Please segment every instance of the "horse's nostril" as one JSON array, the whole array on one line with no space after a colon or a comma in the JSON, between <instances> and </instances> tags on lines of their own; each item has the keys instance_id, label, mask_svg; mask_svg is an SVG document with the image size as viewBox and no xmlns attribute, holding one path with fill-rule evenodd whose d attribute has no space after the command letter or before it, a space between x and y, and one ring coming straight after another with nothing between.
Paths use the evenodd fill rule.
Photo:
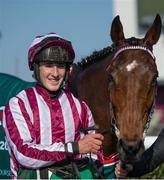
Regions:
<instances>
[{"instance_id":1,"label":"horse's nostril","mask_svg":"<svg viewBox=\"0 0 164 180\"><path fill-rule=\"evenodd\" d=\"M122 148L125 154L131 155L135 155L139 152L143 145L143 144L142 140L140 140L132 144L132 142L129 146L128 142L121 139L120 138L119 144L120 148Z\"/></svg>"}]
</instances>

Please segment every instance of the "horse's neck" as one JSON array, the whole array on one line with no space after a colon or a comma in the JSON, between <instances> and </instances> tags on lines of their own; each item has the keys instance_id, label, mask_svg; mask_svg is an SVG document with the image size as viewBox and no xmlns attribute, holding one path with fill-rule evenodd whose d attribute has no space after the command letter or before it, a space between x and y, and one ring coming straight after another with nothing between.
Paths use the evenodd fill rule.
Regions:
<instances>
[{"instance_id":1,"label":"horse's neck","mask_svg":"<svg viewBox=\"0 0 164 180\"><path fill-rule=\"evenodd\" d=\"M75 65L74 69L74 73L71 79L70 86L71 90L74 94L76 96L80 95L79 96L79 98L83 100L87 103L90 108L92 113L95 120L95 123L99 125L100 129L100 131L109 130L111 129L111 120L109 108L109 100L108 83L108 79L106 71L106 67L110 64L110 59L105 59L95 63L83 70L79 70ZM115 135L108 131L108 133L104 135L105 139L104 140L103 149L105 157L106 156L108 156L116 151L116 139Z\"/></svg>"}]
</instances>

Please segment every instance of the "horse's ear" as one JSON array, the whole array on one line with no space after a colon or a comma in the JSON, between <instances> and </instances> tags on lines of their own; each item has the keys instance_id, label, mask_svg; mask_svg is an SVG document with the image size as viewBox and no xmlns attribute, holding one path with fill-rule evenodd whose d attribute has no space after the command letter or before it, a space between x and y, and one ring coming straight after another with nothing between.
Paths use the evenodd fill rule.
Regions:
<instances>
[{"instance_id":1,"label":"horse's ear","mask_svg":"<svg viewBox=\"0 0 164 180\"><path fill-rule=\"evenodd\" d=\"M111 33L110 31L111 38L113 42L113 43L117 43L124 40L125 39L124 36L123 27L120 21L120 20L119 16L116 16L113 21L111 27Z\"/></svg>"},{"instance_id":2,"label":"horse's ear","mask_svg":"<svg viewBox=\"0 0 164 180\"><path fill-rule=\"evenodd\" d=\"M146 43L146 44L151 46L155 44L156 44L159 39L161 33L161 29L162 25L161 18L159 14L157 14L155 19L152 25L149 29L144 38L144 43Z\"/></svg>"}]
</instances>

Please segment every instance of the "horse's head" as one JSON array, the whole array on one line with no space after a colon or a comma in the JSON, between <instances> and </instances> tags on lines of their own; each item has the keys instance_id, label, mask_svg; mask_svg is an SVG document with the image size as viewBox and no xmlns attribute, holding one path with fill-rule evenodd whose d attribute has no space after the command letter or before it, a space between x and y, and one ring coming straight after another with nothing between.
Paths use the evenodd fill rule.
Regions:
<instances>
[{"instance_id":1,"label":"horse's head","mask_svg":"<svg viewBox=\"0 0 164 180\"><path fill-rule=\"evenodd\" d=\"M118 143L118 150L120 154L123 161L127 161L136 160L143 151L144 149L143 141L144 139L144 133L150 120L151 115L153 110L156 93L157 85L157 79L158 73L156 65L154 56L152 50L153 45L156 44L160 36L161 30L161 19L159 15L157 15L151 27L148 31L143 39L139 39L135 38L125 39L122 25L118 16L114 19L112 24L111 31L111 38L114 44L115 51L114 52L112 62L108 65L107 70L109 74L109 86L111 105L111 112L113 115L113 124L119 140Z\"/></svg>"}]
</instances>

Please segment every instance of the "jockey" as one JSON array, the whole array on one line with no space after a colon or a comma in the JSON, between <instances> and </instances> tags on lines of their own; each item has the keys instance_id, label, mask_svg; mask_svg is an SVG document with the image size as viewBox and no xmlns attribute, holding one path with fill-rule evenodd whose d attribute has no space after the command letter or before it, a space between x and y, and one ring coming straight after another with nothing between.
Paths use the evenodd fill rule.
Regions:
<instances>
[{"instance_id":1,"label":"jockey","mask_svg":"<svg viewBox=\"0 0 164 180\"><path fill-rule=\"evenodd\" d=\"M31 179L35 178L36 179L82 178L98 178L96 169L100 169L102 158L101 148L103 139L102 135L91 130L87 135L80 131L83 128L87 128L95 125L91 112L86 103L74 97L74 96L70 91L68 85L69 71L70 67L73 62L75 55L71 42L54 33L51 33L44 36L39 36L35 38L30 47L28 53L29 67L33 72L33 76L37 82L35 87L29 88L22 91L14 97L10 99L5 108L5 114L3 120L3 125L8 145L8 150L10 155L11 163L12 178ZM94 171L91 169L89 163L92 161L96 167Z\"/></svg>"}]
</instances>

